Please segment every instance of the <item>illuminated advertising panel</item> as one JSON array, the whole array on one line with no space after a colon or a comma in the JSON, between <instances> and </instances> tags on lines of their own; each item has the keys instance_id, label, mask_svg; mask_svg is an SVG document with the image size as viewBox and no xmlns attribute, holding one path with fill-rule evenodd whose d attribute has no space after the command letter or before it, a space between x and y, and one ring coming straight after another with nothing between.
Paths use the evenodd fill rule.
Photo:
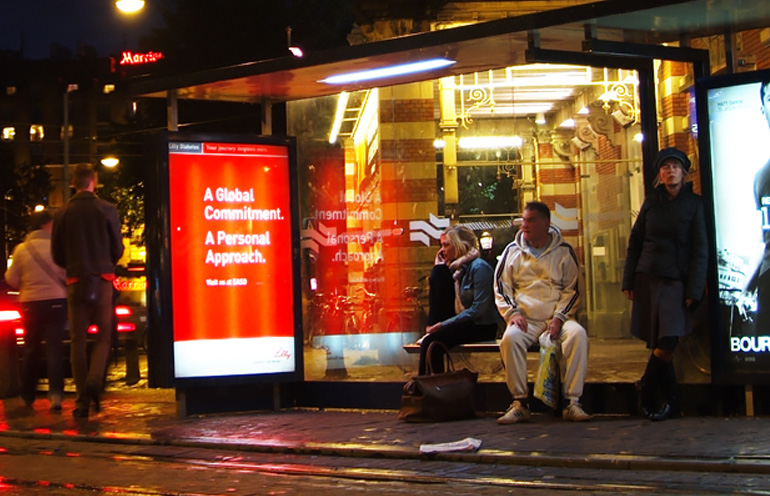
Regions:
<instances>
[{"instance_id":1,"label":"illuminated advertising panel","mask_svg":"<svg viewBox=\"0 0 770 496\"><path fill-rule=\"evenodd\" d=\"M708 173L704 175L704 197L711 195L715 238L716 288L712 287L718 310L718 326L716 338L711 341L719 348L712 355L723 373L718 375L729 378L751 375L751 382L770 378L770 146L770 85L765 95L762 81L770 81L770 70L708 79L699 83L698 94L700 108L705 111L707 128L703 134L708 152L705 162Z\"/></svg>"},{"instance_id":2,"label":"illuminated advertising panel","mask_svg":"<svg viewBox=\"0 0 770 496\"><path fill-rule=\"evenodd\" d=\"M171 320L173 324L174 377L178 380L206 378L286 374L293 377L301 374L301 339L297 340L297 329L301 329L296 288L298 243L294 219L294 141L275 139L236 139L225 137L198 139L179 134L168 139L168 189L171 284Z\"/></svg>"}]
</instances>

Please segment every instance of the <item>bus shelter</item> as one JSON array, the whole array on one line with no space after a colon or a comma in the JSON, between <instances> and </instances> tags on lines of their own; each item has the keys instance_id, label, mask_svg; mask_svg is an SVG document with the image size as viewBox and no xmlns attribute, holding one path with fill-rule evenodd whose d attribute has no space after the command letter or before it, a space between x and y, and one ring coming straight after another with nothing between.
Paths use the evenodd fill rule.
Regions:
<instances>
[{"instance_id":1,"label":"bus shelter","mask_svg":"<svg viewBox=\"0 0 770 496\"><path fill-rule=\"evenodd\" d=\"M697 190L710 194L709 150L697 129L706 125L698 111L696 83L714 74L732 74L770 67L770 2L652 1L640 5L612 0L528 15L456 27L329 51L237 65L190 74L127 81L127 91L136 96L167 100L169 132L180 129L178 109L188 100L212 100L252 104L261 108L263 135L289 135L296 149L291 195L296 195L295 242L285 253L297 261L294 334L302 364L297 375L263 394L245 394L247 406L261 406L259 397L275 405L391 408L397 406L403 381L416 372L416 358L403 350L424 331L428 276L437 250L440 230L452 224L463 223L477 233L484 254L492 264L515 233L524 204L535 199L551 206L553 222L575 248L581 262L585 297L578 317L589 332L594 349L604 350L617 373L610 378L600 375L604 362L590 360L585 403L594 411L625 411L633 394L632 382L642 374L648 352L628 335L630 306L620 289L628 235L652 179L651 160L660 147L677 146L693 161L690 177ZM708 302L694 319L694 329L677 356L682 383L700 403L753 412L752 388L770 369L730 373L724 321L717 310L716 252ZM161 254L169 233L160 228L148 233L151 386L174 385L172 324L168 317L167 257ZM459 358L481 373L480 401L487 410L503 410L509 401L498 357L493 353ZM186 411L210 411L213 395L210 388L185 390ZM158 227L169 217L168 204L148 197Z\"/></svg>"}]
</instances>

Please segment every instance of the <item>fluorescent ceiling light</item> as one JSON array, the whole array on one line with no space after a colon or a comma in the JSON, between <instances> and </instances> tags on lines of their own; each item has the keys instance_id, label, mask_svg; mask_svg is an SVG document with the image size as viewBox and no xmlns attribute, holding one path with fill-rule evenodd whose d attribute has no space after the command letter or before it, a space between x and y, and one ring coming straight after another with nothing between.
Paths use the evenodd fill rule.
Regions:
<instances>
[{"instance_id":1,"label":"fluorescent ceiling light","mask_svg":"<svg viewBox=\"0 0 770 496\"><path fill-rule=\"evenodd\" d=\"M546 124L546 119L544 114L542 113L538 113L536 116L535 123L541 125Z\"/></svg>"},{"instance_id":2,"label":"fluorescent ceiling light","mask_svg":"<svg viewBox=\"0 0 770 496\"><path fill-rule=\"evenodd\" d=\"M328 141L330 144L334 144L337 140L338 135L348 103L349 98L349 94L343 91L339 95L337 103L335 115Z\"/></svg>"},{"instance_id":3,"label":"fluorescent ceiling light","mask_svg":"<svg viewBox=\"0 0 770 496\"><path fill-rule=\"evenodd\" d=\"M458 147L464 149L487 149L510 148L516 148L522 146L523 142L522 138L518 136L479 136L475 137L461 137L458 141Z\"/></svg>"},{"instance_id":4,"label":"fluorescent ceiling light","mask_svg":"<svg viewBox=\"0 0 770 496\"><path fill-rule=\"evenodd\" d=\"M559 126L559 127L564 128L574 128L576 124L574 120L570 118L563 121Z\"/></svg>"},{"instance_id":5,"label":"fluorescent ceiling light","mask_svg":"<svg viewBox=\"0 0 770 496\"><path fill-rule=\"evenodd\" d=\"M422 61L385 67L371 70L340 74L326 78L320 81L329 84L341 84L365 81L376 79L380 79L433 70L453 65L456 61L445 59L430 59Z\"/></svg>"}]
</instances>

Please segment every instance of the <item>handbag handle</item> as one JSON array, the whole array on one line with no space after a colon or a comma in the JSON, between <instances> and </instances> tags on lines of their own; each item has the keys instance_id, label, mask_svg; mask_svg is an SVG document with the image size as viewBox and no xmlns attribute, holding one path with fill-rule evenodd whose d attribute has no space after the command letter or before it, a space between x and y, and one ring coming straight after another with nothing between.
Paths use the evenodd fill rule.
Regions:
<instances>
[{"instance_id":1,"label":"handbag handle","mask_svg":"<svg viewBox=\"0 0 770 496\"><path fill-rule=\"evenodd\" d=\"M454 372L454 364L448 349L444 343L439 341L433 341L428 347L426 353L427 360L426 361L426 371L429 376L434 374L432 363L432 353L434 346L440 347L444 349L444 354L446 358L447 367L446 370L448 372Z\"/></svg>"}]
</instances>

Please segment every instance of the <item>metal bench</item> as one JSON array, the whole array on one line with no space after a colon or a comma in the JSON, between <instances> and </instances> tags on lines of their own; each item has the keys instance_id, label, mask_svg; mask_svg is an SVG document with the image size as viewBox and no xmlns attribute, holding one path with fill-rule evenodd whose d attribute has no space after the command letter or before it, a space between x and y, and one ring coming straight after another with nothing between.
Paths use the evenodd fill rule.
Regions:
<instances>
[{"instance_id":1,"label":"metal bench","mask_svg":"<svg viewBox=\"0 0 770 496\"><path fill-rule=\"evenodd\" d=\"M490 352L499 353L500 339L492 341L484 341L480 342L463 344L453 347L449 352L466 353L488 353ZM416 343L410 343L403 345L403 349L410 354L417 354L420 350L420 344ZM539 344L536 343L528 349L528 352L539 352Z\"/></svg>"}]
</instances>

